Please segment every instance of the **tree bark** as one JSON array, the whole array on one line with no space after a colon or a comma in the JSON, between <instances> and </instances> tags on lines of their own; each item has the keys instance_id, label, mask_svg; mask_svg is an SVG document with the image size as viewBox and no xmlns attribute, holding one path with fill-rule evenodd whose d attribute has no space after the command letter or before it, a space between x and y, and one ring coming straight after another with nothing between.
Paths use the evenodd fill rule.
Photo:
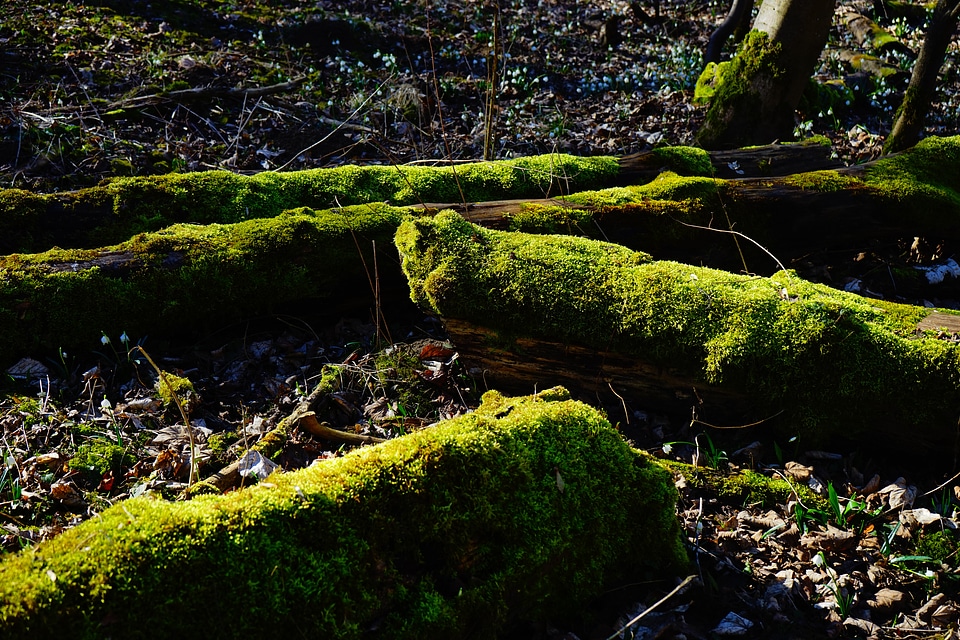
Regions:
<instances>
[{"instance_id":1,"label":"tree bark","mask_svg":"<svg viewBox=\"0 0 960 640\"><path fill-rule=\"evenodd\" d=\"M696 137L700 145L709 149L739 147L752 144L764 144L788 137L793 129L794 113L826 40L834 11L835 0L765 0L754 23L754 31L749 34L734 59L713 69L708 66L705 74L716 73L713 80L716 90L711 99L706 121Z\"/></svg>"},{"instance_id":2,"label":"tree bark","mask_svg":"<svg viewBox=\"0 0 960 640\"><path fill-rule=\"evenodd\" d=\"M892 153L904 150L916 144L923 129L925 116L936 93L938 75L945 59L947 49L956 30L960 9L960 3L956 0L939 0L936 6L916 63L912 71L910 82L900 107L892 130L884 146L884 153Z\"/></svg>"},{"instance_id":3,"label":"tree bark","mask_svg":"<svg viewBox=\"0 0 960 640\"><path fill-rule=\"evenodd\" d=\"M735 0L726 18L710 37L704 58L705 63L720 61L723 48L730 35L740 31L743 24L748 24L755 0Z\"/></svg>"}]
</instances>

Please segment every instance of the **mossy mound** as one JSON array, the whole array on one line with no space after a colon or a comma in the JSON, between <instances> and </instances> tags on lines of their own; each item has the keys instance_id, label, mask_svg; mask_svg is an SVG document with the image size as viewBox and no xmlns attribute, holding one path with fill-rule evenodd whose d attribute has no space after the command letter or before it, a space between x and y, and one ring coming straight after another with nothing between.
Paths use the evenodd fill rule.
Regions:
<instances>
[{"instance_id":1,"label":"mossy mound","mask_svg":"<svg viewBox=\"0 0 960 640\"><path fill-rule=\"evenodd\" d=\"M800 430L816 438L835 435L853 439L873 430L878 438L894 437L908 446L937 448L952 441L960 398L960 346L917 332L916 325L932 310L871 300L807 282L786 271L765 279L664 261L601 242L558 236L541 236L485 230L472 225L454 212L443 212L433 219L408 220L398 229L397 240L414 301L444 317L466 320L499 333L508 345L512 336L523 336L620 352L698 383L722 386L749 399L761 417L782 412L779 422L794 435ZM548 371L540 382L550 384Z\"/></svg>"},{"instance_id":2,"label":"mossy mound","mask_svg":"<svg viewBox=\"0 0 960 640\"><path fill-rule=\"evenodd\" d=\"M0 636L59 639L65 630L77 637L171 638L184 636L212 638L311 636L329 638L491 638L515 622L552 617L574 619L586 601L621 578L668 574L686 565L675 514L676 492L668 472L628 446L595 409L569 399L564 389L554 389L535 396L511 399L489 392L476 413L294 473L273 475L259 486L223 496L203 496L181 504L146 498L130 499L82 525L0 564Z\"/></svg>"}]
</instances>

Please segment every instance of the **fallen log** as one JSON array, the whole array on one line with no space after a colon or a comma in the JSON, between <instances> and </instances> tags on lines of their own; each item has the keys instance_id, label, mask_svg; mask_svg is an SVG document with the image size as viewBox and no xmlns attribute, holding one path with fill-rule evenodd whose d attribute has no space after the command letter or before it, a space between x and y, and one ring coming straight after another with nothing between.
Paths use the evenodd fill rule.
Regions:
<instances>
[{"instance_id":1,"label":"fallen log","mask_svg":"<svg viewBox=\"0 0 960 640\"><path fill-rule=\"evenodd\" d=\"M97 186L66 193L36 194L16 189L0 190L0 253L44 251L51 248L91 248L120 243L139 233L155 231L176 223L225 224L277 216L287 210L302 207L322 209L378 202L406 205L432 201L471 202L505 198L536 198L604 187L620 170L614 157L576 158L562 153L490 163L473 163L454 166L348 166L281 173L265 172L248 177L224 171L113 179Z\"/></svg>"},{"instance_id":2,"label":"fallen log","mask_svg":"<svg viewBox=\"0 0 960 640\"><path fill-rule=\"evenodd\" d=\"M221 171L114 179L97 186L66 193L37 194L17 189L0 190L0 253L44 251L51 248L89 248L120 243L137 234L157 230L176 223L225 224L280 215L283 211L303 206L320 209L376 202L407 205L435 202L473 203L508 198L535 198L564 195L588 189L649 182L666 169L678 174L725 177L772 176L837 166L830 158L831 148L815 141L709 154L689 147L667 147L619 159L608 157L579 158L558 154L495 162L433 166L349 166L282 173L268 172L247 176Z\"/></svg>"},{"instance_id":3,"label":"fallen log","mask_svg":"<svg viewBox=\"0 0 960 640\"><path fill-rule=\"evenodd\" d=\"M283 215L225 225L179 225L98 249L52 250L37 255L15 254L0 258L0 363L39 350L94 348L102 333L140 336L173 333L215 322L234 321L301 301L321 301L341 314L366 311L376 303L370 282L374 265L372 246L386 251L377 262L382 304L401 301L404 284L391 246L394 230L410 209L370 204L328 211L292 210ZM603 237L662 258L729 269L769 273L778 265L765 251L779 257L781 264L812 251L860 245L865 234L873 243L927 235L960 241L960 198L952 181L960 161L960 138L929 139L911 151L864 168L808 173L778 178L727 180L666 174L645 185L609 189L544 200L468 205L465 215L490 227ZM924 280L908 267L897 276L904 293ZM732 228L762 245L767 251L710 230Z\"/></svg>"},{"instance_id":4,"label":"fallen log","mask_svg":"<svg viewBox=\"0 0 960 640\"><path fill-rule=\"evenodd\" d=\"M619 158L620 170L610 186L641 185L652 180L665 171L669 171L685 176L698 176L730 179L785 176L796 173L837 168L843 165L837 159L831 158L832 150L828 142L816 139L802 142L785 144L778 143L741 149L708 151L691 147L664 147Z\"/></svg>"},{"instance_id":5,"label":"fallen log","mask_svg":"<svg viewBox=\"0 0 960 640\"><path fill-rule=\"evenodd\" d=\"M861 166L776 177L729 180L663 174L647 184L617 188L534 201L502 201L463 206L452 203L426 205L427 211L456 210L469 220L491 228L547 233L568 233L613 241L666 259L738 271L769 273L780 266L768 254L773 252L783 266L809 253L840 250L857 251L883 243L894 245L923 237L960 244L960 186L955 178L960 170L960 137L926 139L909 151ZM752 239L735 241L727 231L731 229Z\"/></svg>"},{"instance_id":6,"label":"fallen log","mask_svg":"<svg viewBox=\"0 0 960 640\"><path fill-rule=\"evenodd\" d=\"M222 496L201 496L179 504L151 498L128 499L68 532L0 562L0 636L61 639L66 629L75 636L139 638L215 638L312 636L335 639L364 637L417 638L493 637L527 620L575 620L588 600L639 571L667 577L687 563L675 514L676 493L671 474L628 446L596 410L571 400L565 390L553 389L536 396L511 399L489 393L475 413L293 473L275 473L258 486Z\"/></svg>"},{"instance_id":7,"label":"fallen log","mask_svg":"<svg viewBox=\"0 0 960 640\"><path fill-rule=\"evenodd\" d=\"M789 437L802 432L806 442L874 440L881 446L915 454L949 455L955 445L957 409L960 404L960 344L917 327L934 310L871 300L807 282L786 271L764 279L658 260L620 246L579 238L511 233L482 229L449 210L431 219L409 219L398 229L397 240L414 302L442 317L459 352L473 357L482 379L494 387L515 388L564 382L591 399L606 387L638 406L662 410L715 425L744 425L779 416L768 423Z\"/></svg>"},{"instance_id":8,"label":"fallen log","mask_svg":"<svg viewBox=\"0 0 960 640\"><path fill-rule=\"evenodd\" d=\"M340 301L339 311L347 313L356 301L363 314L376 303L371 286L374 247L392 252L392 236L406 210L380 205L368 205L332 211L295 210L280 216L228 225L177 225L159 232L138 235L119 245L83 250L54 250L32 255L16 254L0 257L0 362L8 362L21 355L96 347L99 335L175 335L230 323L294 305L299 312L332 299ZM399 298L404 283L397 267L380 272L384 303ZM389 259L377 262L389 266Z\"/></svg>"}]
</instances>

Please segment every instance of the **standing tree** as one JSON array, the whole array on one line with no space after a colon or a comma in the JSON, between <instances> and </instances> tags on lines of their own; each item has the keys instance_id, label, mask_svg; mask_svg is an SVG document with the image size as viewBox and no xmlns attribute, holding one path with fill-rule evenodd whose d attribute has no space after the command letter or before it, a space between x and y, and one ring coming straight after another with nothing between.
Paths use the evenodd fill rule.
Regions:
<instances>
[{"instance_id":1,"label":"standing tree","mask_svg":"<svg viewBox=\"0 0 960 640\"><path fill-rule=\"evenodd\" d=\"M702 96L704 88L710 96L710 105L705 122L697 136L698 143L706 149L715 149L765 143L789 136L794 127L794 113L827 39L835 7L835 0L765 0L761 5L754 26L730 62L708 65L698 84L698 91Z\"/></svg>"},{"instance_id":2,"label":"standing tree","mask_svg":"<svg viewBox=\"0 0 960 640\"><path fill-rule=\"evenodd\" d=\"M884 146L884 153L898 152L911 147L918 142L923 126L924 118L935 95L938 75L946 56L946 52L960 19L960 0L938 0L936 5L916 63L912 71L910 82L898 112L894 126Z\"/></svg>"}]
</instances>

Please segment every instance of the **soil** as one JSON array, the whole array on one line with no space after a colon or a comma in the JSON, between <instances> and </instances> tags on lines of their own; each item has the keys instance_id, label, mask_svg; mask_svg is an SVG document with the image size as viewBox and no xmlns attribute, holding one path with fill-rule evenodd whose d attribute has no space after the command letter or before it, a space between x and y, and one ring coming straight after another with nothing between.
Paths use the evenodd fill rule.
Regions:
<instances>
[{"instance_id":1,"label":"soil","mask_svg":"<svg viewBox=\"0 0 960 640\"><path fill-rule=\"evenodd\" d=\"M728 9L717 2L671 1L638 4L647 20L625 2L554 0L470 3L375 0L255 2L4 2L0 11L0 185L39 191L68 190L116 176L221 169L247 173L365 163L435 162L484 158L504 158L552 151L620 156L665 144L690 144L704 113L691 99L707 39ZM261 318L175 343L148 336L106 336L87 351L18 362L0 406L3 460L0 476L0 526L5 554L35 544L130 496L150 492L176 499L184 493L192 452L177 411L156 401L156 376L137 343L165 370L191 380L195 390L190 410L202 476L230 463L277 424L317 384L323 364L346 364L351 376L322 410L329 425L363 435L394 437L472 408L485 386L469 378L436 320L409 309L384 310L389 326L367 318L325 318L314 314ZM960 496L955 470L851 452L807 451L802 441L746 443L738 433L711 432L646 412L642 398L627 398L611 415L635 443L665 460L690 462L695 468L677 472L679 508L695 569L694 581L621 634L625 623L670 592L676 583L628 584L591 603L592 618L575 628L557 628L546 621L513 631L517 638L824 637L952 637L960 623L955 512ZM797 115L795 136L826 135L846 164L877 158L913 61L900 51L881 54L899 72L882 79L857 74L845 64L843 50L861 50L838 17L816 78L820 83L845 78L856 88L850 101L806 102ZM955 55L945 63L937 102L928 118L927 134L955 135L960 107ZM278 458L286 470L342 454L346 444L297 431ZM797 486L786 495L747 490L722 491L705 477L738 478L744 469ZM923 24L877 18L916 52ZM882 271L885 258L864 247L852 252ZM843 1L839 5L873 14L871 2ZM810 256L807 273L815 273L827 258ZM18 383L28 368L41 383ZM943 257L944 248L931 244L926 257Z\"/></svg>"}]
</instances>

